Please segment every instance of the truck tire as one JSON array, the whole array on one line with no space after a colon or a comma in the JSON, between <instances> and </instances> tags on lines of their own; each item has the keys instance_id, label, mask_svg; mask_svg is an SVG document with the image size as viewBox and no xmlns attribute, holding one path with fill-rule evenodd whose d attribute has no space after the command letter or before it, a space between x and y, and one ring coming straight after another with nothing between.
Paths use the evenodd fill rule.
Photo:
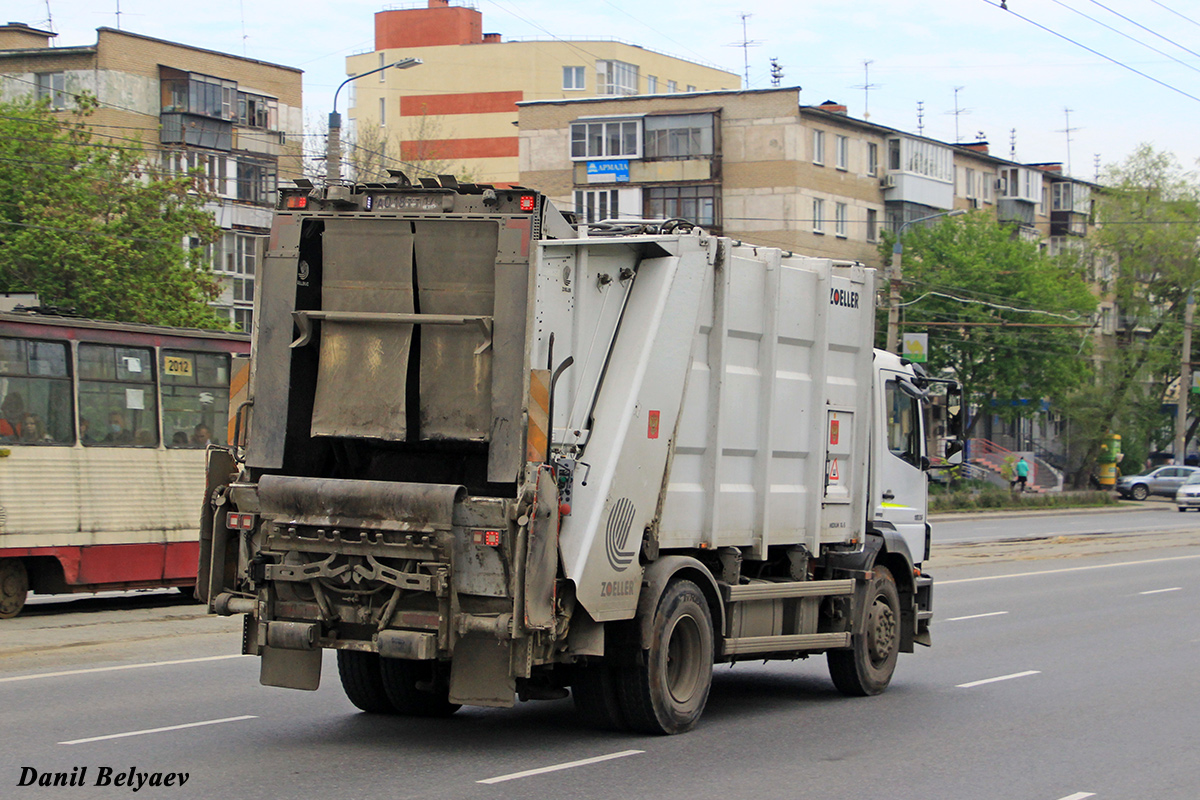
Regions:
<instances>
[{"instance_id":1,"label":"truck tire","mask_svg":"<svg viewBox=\"0 0 1200 800\"><path fill-rule=\"evenodd\" d=\"M337 650L338 670L344 692L353 705L366 713L389 714L396 712L385 691L381 674L380 657L375 653L345 650Z\"/></svg>"},{"instance_id":2,"label":"truck tire","mask_svg":"<svg viewBox=\"0 0 1200 800\"><path fill-rule=\"evenodd\" d=\"M447 717L456 712L462 706L448 701L448 681L438 679L444 677L437 674L437 661L415 661L403 659L380 658L382 683L387 696L396 712L402 715L424 717Z\"/></svg>"},{"instance_id":3,"label":"truck tire","mask_svg":"<svg viewBox=\"0 0 1200 800\"><path fill-rule=\"evenodd\" d=\"M832 650L827 653L828 668L833 682L841 693L848 696L870 696L879 694L886 689L893 675L899 653L900 635L900 619L899 597L894 578L886 566L876 565L873 569L874 574L867 586L866 599L850 649Z\"/></svg>"},{"instance_id":4,"label":"truck tire","mask_svg":"<svg viewBox=\"0 0 1200 800\"><path fill-rule=\"evenodd\" d=\"M0 618L13 618L23 609L29 588L28 573L22 560L14 558L0 559Z\"/></svg>"},{"instance_id":5,"label":"truck tire","mask_svg":"<svg viewBox=\"0 0 1200 800\"><path fill-rule=\"evenodd\" d=\"M658 602L651 625L652 639L642 658L625 660L626 665L619 668L618 691L621 709L630 728L649 734L674 734L686 732L695 727L704 709L711 685L714 650L714 637L710 610L699 587L691 581L679 580L669 585ZM628 646L641 647L634 639Z\"/></svg>"},{"instance_id":6,"label":"truck tire","mask_svg":"<svg viewBox=\"0 0 1200 800\"><path fill-rule=\"evenodd\" d=\"M576 710L582 722L589 727L609 731L623 731L629 728L621 709L618 687L618 676L614 667L604 663L575 666L571 689L572 696Z\"/></svg>"}]
</instances>

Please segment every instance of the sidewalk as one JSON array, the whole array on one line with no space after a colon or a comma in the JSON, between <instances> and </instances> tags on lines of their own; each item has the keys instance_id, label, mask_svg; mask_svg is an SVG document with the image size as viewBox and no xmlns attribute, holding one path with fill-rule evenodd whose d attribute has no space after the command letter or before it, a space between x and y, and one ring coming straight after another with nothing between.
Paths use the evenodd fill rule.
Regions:
<instances>
[{"instance_id":1,"label":"sidewalk","mask_svg":"<svg viewBox=\"0 0 1200 800\"><path fill-rule=\"evenodd\" d=\"M985 516L990 519L999 519L1035 516L1050 516L1080 514L1118 513L1163 510L1168 507L1174 510L1173 502L1165 498L1162 503L1151 500L1140 502L1122 502L1116 505L1102 506L1092 506L1073 508L1032 509L997 509L993 510L983 509L959 512L930 513L929 522L965 520Z\"/></svg>"}]
</instances>

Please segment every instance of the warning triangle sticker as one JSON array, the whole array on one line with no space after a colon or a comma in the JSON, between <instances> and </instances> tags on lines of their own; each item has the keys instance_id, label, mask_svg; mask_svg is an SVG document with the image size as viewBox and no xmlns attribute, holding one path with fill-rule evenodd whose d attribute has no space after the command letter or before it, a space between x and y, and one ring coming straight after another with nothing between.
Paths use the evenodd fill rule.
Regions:
<instances>
[{"instance_id":1,"label":"warning triangle sticker","mask_svg":"<svg viewBox=\"0 0 1200 800\"><path fill-rule=\"evenodd\" d=\"M835 481L839 480L837 461L837 459L833 459L831 465L829 477L831 481Z\"/></svg>"}]
</instances>

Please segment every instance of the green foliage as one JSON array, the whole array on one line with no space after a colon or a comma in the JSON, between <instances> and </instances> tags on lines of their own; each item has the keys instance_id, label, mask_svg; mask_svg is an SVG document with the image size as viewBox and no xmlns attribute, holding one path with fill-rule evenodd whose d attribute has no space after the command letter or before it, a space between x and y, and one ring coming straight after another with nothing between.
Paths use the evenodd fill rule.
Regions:
<instances>
[{"instance_id":1,"label":"green foliage","mask_svg":"<svg viewBox=\"0 0 1200 800\"><path fill-rule=\"evenodd\" d=\"M190 257L184 243L189 239L205 244L216 240L219 230L203 207L205 199L196 177L163 175L150 165L148 154L128 138L110 142L95 138L85 122L96 102L83 97L75 111L53 113L43 104L26 99L0 104L0 292L36 292L43 304L70 308L90 318L206 328L227 328L207 304L219 295L219 287L207 266Z\"/></svg>"},{"instance_id":2,"label":"green foliage","mask_svg":"<svg viewBox=\"0 0 1200 800\"><path fill-rule=\"evenodd\" d=\"M1041 398L1062 399L1082 383L1089 374L1085 354L1092 335L1087 327L1097 304L1077 259L1053 259L1041 252L1036 244L1021 239L1013 227L1002 225L985 213L977 213L903 231L903 324L908 331L927 330L929 338L929 370L935 374L947 369L962 383L972 405L1010 420L1031 416L1039 410ZM879 249L888 258L894 237ZM957 325L924 325L951 322Z\"/></svg>"},{"instance_id":3,"label":"green foliage","mask_svg":"<svg viewBox=\"0 0 1200 800\"><path fill-rule=\"evenodd\" d=\"M988 485L983 487L961 489L930 496L930 513L941 513L963 511L1076 508L1117 505L1120 501L1109 491L1093 491L1050 493L1039 494L1035 493L1016 494L997 486Z\"/></svg>"}]
</instances>

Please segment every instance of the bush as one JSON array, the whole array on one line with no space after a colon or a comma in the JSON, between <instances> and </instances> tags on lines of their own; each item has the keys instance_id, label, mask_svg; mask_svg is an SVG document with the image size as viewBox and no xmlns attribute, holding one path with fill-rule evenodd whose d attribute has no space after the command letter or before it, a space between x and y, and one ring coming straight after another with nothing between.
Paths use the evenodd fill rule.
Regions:
<instances>
[{"instance_id":1,"label":"bush","mask_svg":"<svg viewBox=\"0 0 1200 800\"><path fill-rule=\"evenodd\" d=\"M986 484L982 486L963 488L957 486L952 490L934 491L931 486L929 509L931 513L993 509L1041 509L1090 507L1117 505L1119 501L1110 491L1092 491L1049 493L1014 493L1005 488Z\"/></svg>"}]
</instances>

